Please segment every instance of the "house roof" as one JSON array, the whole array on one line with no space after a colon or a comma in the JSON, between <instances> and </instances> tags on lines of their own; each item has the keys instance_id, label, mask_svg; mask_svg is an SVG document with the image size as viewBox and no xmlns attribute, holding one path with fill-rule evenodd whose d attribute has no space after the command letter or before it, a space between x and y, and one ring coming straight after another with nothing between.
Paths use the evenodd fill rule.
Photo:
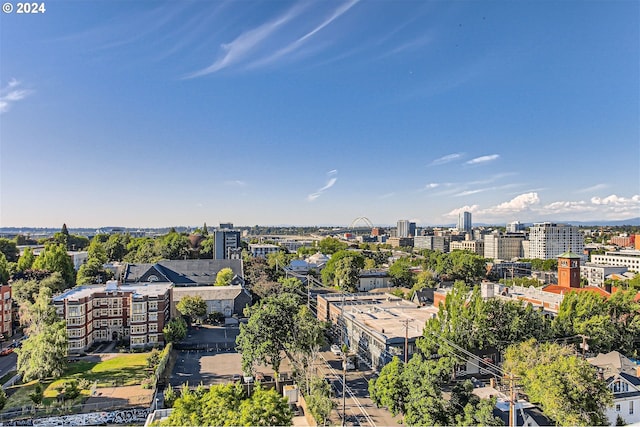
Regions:
<instances>
[{"instance_id":1,"label":"house roof","mask_svg":"<svg viewBox=\"0 0 640 427\"><path fill-rule=\"evenodd\" d=\"M234 300L245 291L241 286L235 285L229 286L193 286L177 287L173 289L173 299L176 303L186 296L194 296L196 295L202 297L205 301L222 300Z\"/></svg>"},{"instance_id":2,"label":"house roof","mask_svg":"<svg viewBox=\"0 0 640 427\"><path fill-rule=\"evenodd\" d=\"M604 374L605 378L611 377L620 374L634 376L635 380L640 381L635 377L637 367L632 361L617 351L612 351L606 354L600 353L596 357L589 359L589 363L594 366L604 369ZM625 377L629 381L631 381ZM640 385L640 383L636 385Z\"/></svg>"},{"instance_id":3,"label":"house roof","mask_svg":"<svg viewBox=\"0 0 640 427\"><path fill-rule=\"evenodd\" d=\"M214 283L218 272L224 268L231 268L235 276L243 277L242 264L242 260L232 259L226 259L222 260L163 260L153 264L148 263L142 264L127 264L125 268L123 279L123 283L131 283L152 281L157 282L169 282L173 283L177 286L197 286L210 285ZM152 280L148 280L151 276L155 276Z\"/></svg>"}]
</instances>

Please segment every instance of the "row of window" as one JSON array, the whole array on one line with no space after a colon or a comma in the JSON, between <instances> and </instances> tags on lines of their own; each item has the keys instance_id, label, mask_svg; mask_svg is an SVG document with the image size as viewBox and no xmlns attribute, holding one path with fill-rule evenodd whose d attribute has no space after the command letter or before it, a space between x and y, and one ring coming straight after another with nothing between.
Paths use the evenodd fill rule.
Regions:
<instances>
[{"instance_id":1,"label":"row of window","mask_svg":"<svg viewBox=\"0 0 640 427\"><path fill-rule=\"evenodd\" d=\"M629 415L634 414L634 401L632 400L630 401L629 402L629 407L628 405ZM621 404L616 404L615 406L616 412L621 412Z\"/></svg>"}]
</instances>

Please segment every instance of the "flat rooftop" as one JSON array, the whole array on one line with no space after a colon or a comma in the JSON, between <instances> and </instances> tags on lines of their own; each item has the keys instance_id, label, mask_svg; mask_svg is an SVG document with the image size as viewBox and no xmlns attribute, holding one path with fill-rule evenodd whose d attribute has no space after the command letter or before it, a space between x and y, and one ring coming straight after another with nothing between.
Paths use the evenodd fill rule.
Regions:
<instances>
[{"instance_id":1,"label":"flat rooftop","mask_svg":"<svg viewBox=\"0 0 640 427\"><path fill-rule=\"evenodd\" d=\"M78 300L82 298L91 296L95 293L115 290L145 296L155 296L164 294L173 285L165 283L163 284L155 283L140 283L133 285L123 285L113 288L110 283L107 289L108 284L87 285L77 286L66 291L59 295L53 297L53 301L56 302L62 301L66 299L71 300Z\"/></svg>"}]
</instances>

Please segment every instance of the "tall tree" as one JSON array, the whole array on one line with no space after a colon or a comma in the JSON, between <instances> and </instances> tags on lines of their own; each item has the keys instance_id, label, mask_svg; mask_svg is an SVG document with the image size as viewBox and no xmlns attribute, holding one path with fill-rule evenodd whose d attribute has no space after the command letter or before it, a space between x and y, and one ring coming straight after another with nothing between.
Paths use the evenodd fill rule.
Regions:
<instances>
[{"instance_id":1,"label":"tall tree","mask_svg":"<svg viewBox=\"0 0 640 427\"><path fill-rule=\"evenodd\" d=\"M214 284L216 286L226 286L230 285L232 281L235 276L235 274L231 268L223 268L218 272L216 276L216 280Z\"/></svg>"},{"instance_id":2,"label":"tall tree","mask_svg":"<svg viewBox=\"0 0 640 427\"><path fill-rule=\"evenodd\" d=\"M35 256L31 248L26 248L23 253L19 258L17 263L17 267L18 271L24 271L32 268L35 261Z\"/></svg>"},{"instance_id":3,"label":"tall tree","mask_svg":"<svg viewBox=\"0 0 640 427\"><path fill-rule=\"evenodd\" d=\"M524 391L532 402L540 404L545 414L560 425L574 426L607 425L606 408L612 405L613 401L612 393L606 386L605 382L597 377L596 369L585 360L576 356L572 348L552 343L539 343L534 339L508 347L505 356L504 369L521 379Z\"/></svg>"},{"instance_id":4,"label":"tall tree","mask_svg":"<svg viewBox=\"0 0 640 427\"><path fill-rule=\"evenodd\" d=\"M8 262L15 262L18 260L19 252L15 242L6 238L0 238L0 253L4 254Z\"/></svg>"},{"instance_id":5,"label":"tall tree","mask_svg":"<svg viewBox=\"0 0 640 427\"><path fill-rule=\"evenodd\" d=\"M201 296L193 296L187 295L182 298L176 305L177 310L184 316L186 316L192 321L195 319L201 319L206 315L207 311L207 304Z\"/></svg>"},{"instance_id":6,"label":"tall tree","mask_svg":"<svg viewBox=\"0 0 640 427\"><path fill-rule=\"evenodd\" d=\"M5 285L8 281L10 276L10 269L9 264L4 254L0 252L0 283Z\"/></svg>"},{"instance_id":7,"label":"tall tree","mask_svg":"<svg viewBox=\"0 0 640 427\"><path fill-rule=\"evenodd\" d=\"M177 317L170 320L165 326L162 331L166 342L172 342L170 343L178 342L182 340L186 337L187 331L187 325L185 321L182 317Z\"/></svg>"},{"instance_id":8,"label":"tall tree","mask_svg":"<svg viewBox=\"0 0 640 427\"><path fill-rule=\"evenodd\" d=\"M413 274L411 270L412 265L410 259L407 257L402 257L393 263L389 268L389 274L394 285L396 286L411 287L415 279Z\"/></svg>"},{"instance_id":9,"label":"tall tree","mask_svg":"<svg viewBox=\"0 0 640 427\"><path fill-rule=\"evenodd\" d=\"M15 350L18 356L17 363L17 369L26 381L37 379L41 380L47 378L60 376L63 372L66 365L66 358L68 342L66 328L66 323L57 316L55 309L51 303L51 290L47 287L42 287L34 303L26 302L20 307L21 321L26 327L29 338L24 341L22 347Z\"/></svg>"},{"instance_id":10,"label":"tall tree","mask_svg":"<svg viewBox=\"0 0 640 427\"><path fill-rule=\"evenodd\" d=\"M254 365L258 363L271 366L277 378L280 370L280 366L284 358L285 346L293 341L293 319L298 309L296 298L289 294L276 294L263 299L259 304L245 309L245 313L249 318L248 323L240 325L240 332L236 340L237 346L242 355L242 368L244 373L250 373L254 371Z\"/></svg>"},{"instance_id":11,"label":"tall tree","mask_svg":"<svg viewBox=\"0 0 640 427\"><path fill-rule=\"evenodd\" d=\"M374 403L378 406L386 407L394 416L405 411L405 399L408 395L409 390L402 376L404 365L397 356L394 356L391 362L387 364L382 368L378 377L370 380L368 388L370 396Z\"/></svg>"},{"instance_id":12,"label":"tall tree","mask_svg":"<svg viewBox=\"0 0 640 427\"><path fill-rule=\"evenodd\" d=\"M68 256L66 247L62 244L47 244L45 248L35 260L33 266L34 269L47 270L54 272L59 272L69 286L73 286L75 283L75 272L73 264L70 257Z\"/></svg>"}]
</instances>

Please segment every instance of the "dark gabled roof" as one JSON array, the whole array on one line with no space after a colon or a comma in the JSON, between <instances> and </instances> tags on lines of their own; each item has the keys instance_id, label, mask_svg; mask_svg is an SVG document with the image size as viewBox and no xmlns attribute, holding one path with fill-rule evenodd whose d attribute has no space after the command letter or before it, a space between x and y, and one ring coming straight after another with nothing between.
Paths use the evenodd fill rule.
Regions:
<instances>
[{"instance_id":1,"label":"dark gabled roof","mask_svg":"<svg viewBox=\"0 0 640 427\"><path fill-rule=\"evenodd\" d=\"M422 304L430 304L434 302L434 290L436 289L430 288L424 288L414 293L413 300L418 302Z\"/></svg>"},{"instance_id":2,"label":"dark gabled roof","mask_svg":"<svg viewBox=\"0 0 640 427\"><path fill-rule=\"evenodd\" d=\"M525 408L521 411L520 409L516 410L517 416L517 421L516 425L521 426L525 425L522 415L522 411L524 411L526 417L531 417L535 423L539 426L552 426L556 424L549 419L548 419L541 410L537 407L531 407L529 408ZM495 406L493 410L493 415L498 417L503 421L504 425L509 425L509 411L502 411Z\"/></svg>"},{"instance_id":3,"label":"dark gabled roof","mask_svg":"<svg viewBox=\"0 0 640 427\"><path fill-rule=\"evenodd\" d=\"M631 384L637 387L640 387L640 378L637 377L633 375L628 374L624 372L622 372L618 375L627 381Z\"/></svg>"},{"instance_id":4,"label":"dark gabled roof","mask_svg":"<svg viewBox=\"0 0 640 427\"><path fill-rule=\"evenodd\" d=\"M160 261L155 264L128 264L124 273L123 282L127 283L144 282L148 281L149 276L155 275L160 282L171 282L178 286L197 286L210 285L214 283L218 272L224 268L230 268L239 279L243 277L242 261L234 259L226 259L224 260L164 260Z\"/></svg>"},{"instance_id":5,"label":"dark gabled roof","mask_svg":"<svg viewBox=\"0 0 640 427\"><path fill-rule=\"evenodd\" d=\"M624 399L632 397L640 397L640 391L633 391L629 392L619 393L614 393L614 399Z\"/></svg>"}]
</instances>

